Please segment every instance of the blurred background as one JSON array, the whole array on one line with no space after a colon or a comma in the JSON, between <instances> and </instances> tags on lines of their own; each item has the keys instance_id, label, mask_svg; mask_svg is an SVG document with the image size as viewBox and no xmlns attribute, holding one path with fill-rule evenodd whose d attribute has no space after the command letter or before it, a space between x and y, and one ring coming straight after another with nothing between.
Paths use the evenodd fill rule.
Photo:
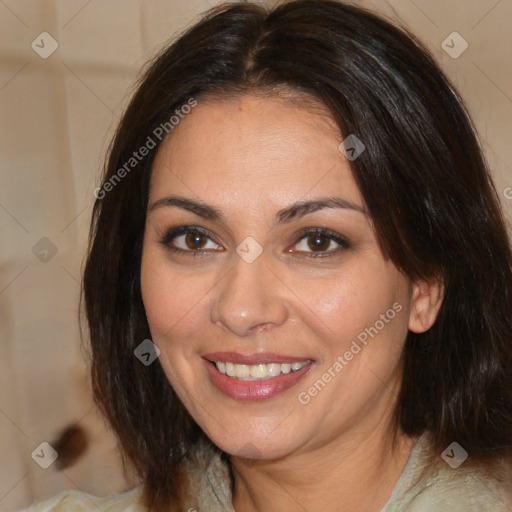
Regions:
<instances>
[{"instance_id":1,"label":"blurred background","mask_svg":"<svg viewBox=\"0 0 512 512\"><path fill-rule=\"evenodd\" d=\"M78 321L79 285L92 205L104 154L143 63L217 1L207 0L0 0L0 176L0 511L12 511L47 498L66 488L102 495L126 488L136 481L123 467L115 438L92 403L86 357L81 349ZM351 2L369 7L406 26L425 43L466 100L478 130L508 217L512 212L512 146L510 142L512 123L512 0L363 0ZM68 426L80 426L90 441L85 453L75 463L59 470L53 449L60 434ZM84 444L78 436L73 446Z\"/></svg>"}]
</instances>

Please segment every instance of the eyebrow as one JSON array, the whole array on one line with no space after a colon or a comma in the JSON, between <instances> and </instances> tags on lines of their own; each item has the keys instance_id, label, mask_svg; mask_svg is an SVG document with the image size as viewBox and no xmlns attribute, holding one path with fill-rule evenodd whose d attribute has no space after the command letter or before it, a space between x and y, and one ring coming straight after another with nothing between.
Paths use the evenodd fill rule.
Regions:
<instances>
[{"instance_id":1,"label":"eyebrow","mask_svg":"<svg viewBox=\"0 0 512 512\"><path fill-rule=\"evenodd\" d=\"M367 216L368 212L365 208L339 197L327 197L311 200L303 201L299 201L283 209L278 211L275 217L274 225L286 223L292 220L326 208L336 208L347 209L359 212ZM191 212L203 218L226 224L225 216L215 207L206 203L183 197L173 195L164 197L153 202L148 208L148 213L162 207L177 207Z\"/></svg>"}]
</instances>

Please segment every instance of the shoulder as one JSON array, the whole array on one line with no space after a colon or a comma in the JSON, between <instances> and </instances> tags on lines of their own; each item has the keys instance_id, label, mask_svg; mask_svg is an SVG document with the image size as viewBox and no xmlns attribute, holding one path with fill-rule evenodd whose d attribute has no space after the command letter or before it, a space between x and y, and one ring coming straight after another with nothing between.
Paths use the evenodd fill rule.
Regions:
<instances>
[{"instance_id":1,"label":"shoulder","mask_svg":"<svg viewBox=\"0 0 512 512\"><path fill-rule=\"evenodd\" d=\"M456 470L442 468L433 478L426 481L424 487L418 490L416 494L410 497L406 506L402 510L406 512L431 512L434 506L440 512L483 512L511 512L512 502L498 486L497 483L475 470Z\"/></svg>"},{"instance_id":2,"label":"shoulder","mask_svg":"<svg viewBox=\"0 0 512 512\"><path fill-rule=\"evenodd\" d=\"M144 507L140 504L139 500L141 493L141 487L135 487L131 489L102 497L97 496L77 490L65 490L51 498L34 504L18 512L89 512L101 510L103 512L146 512Z\"/></svg>"},{"instance_id":3,"label":"shoulder","mask_svg":"<svg viewBox=\"0 0 512 512\"><path fill-rule=\"evenodd\" d=\"M222 456L222 452L211 443L201 439L193 448L183 464L184 475L188 483L188 492L183 504L183 510L199 509L210 512L234 512L231 501L231 485L228 465ZM63 491L47 500L36 503L18 512L148 512L141 502L142 492L142 485L131 489L102 497L97 496L77 490L69 490Z\"/></svg>"},{"instance_id":4,"label":"shoulder","mask_svg":"<svg viewBox=\"0 0 512 512\"><path fill-rule=\"evenodd\" d=\"M510 512L512 508L512 501L511 484L512 475L508 469L505 473L495 474L463 464L455 468L451 467L440 457L432 463L430 440L426 435L421 437L411 452L409 459L391 496L381 512L430 512L435 509L439 512Z\"/></svg>"}]
</instances>

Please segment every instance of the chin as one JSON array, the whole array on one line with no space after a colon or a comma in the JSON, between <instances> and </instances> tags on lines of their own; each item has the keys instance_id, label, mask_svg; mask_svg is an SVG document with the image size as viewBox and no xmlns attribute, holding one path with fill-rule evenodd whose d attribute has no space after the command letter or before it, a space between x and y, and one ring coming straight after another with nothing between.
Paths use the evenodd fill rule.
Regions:
<instances>
[{"instance_id":1,"label":"chin","mask_svg":"<svg viewBox=\"0 0 512 512\"><path fill-rule=\"evenodd\" d=\"M217 426L214 431L206 432L211 441L222 450L230 455L242 458L261 460L271 460L281 458L297 451L305 442L301 442L301 438L305 433L297 434L297 428L288 426L284 431L278 432L280 427L279 423L274 422L270 423L261 422L257 427L244 426L242 422L237 422L237 430L234 435L230 435L227 430L223 430L222 427ZM288 433L290 430L295 433L292 438Z\"/></svg>"}]
</instances>

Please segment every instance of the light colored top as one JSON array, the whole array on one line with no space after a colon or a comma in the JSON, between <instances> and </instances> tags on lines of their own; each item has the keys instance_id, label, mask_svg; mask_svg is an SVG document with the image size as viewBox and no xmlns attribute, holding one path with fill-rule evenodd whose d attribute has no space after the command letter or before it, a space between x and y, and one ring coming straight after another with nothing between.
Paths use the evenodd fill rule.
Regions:
<instances>
[{"instance_id":1,"label":"light colored top","mask_svg":"<svg viewBox=\"0 0 512 512\"><path fill-rule=\"evenodd\" d=\"M504 484L489 478L473 470L464 468L464 463L454 470L441 457L438 464L424 472L426 459L429 452L429 443L427 435L423 435L418 440L411 451L403 471L381 512L476 512L512 512L512 497L510 493L512 475L508 475L510 481ZM232 503L228 465L221 459L220 452L201 442L195 450L194 459L187 463L187 474L190 485L190 494L195 497L195 502L184 504L183 511L192 510L196 507L205 512L235 512ZM102 497L75 490L65 490L48 500L32 505L20 512L101 512L147 512L140 503L141 487L137 486L129 490Z\"/></svg>"}]
</instances>

